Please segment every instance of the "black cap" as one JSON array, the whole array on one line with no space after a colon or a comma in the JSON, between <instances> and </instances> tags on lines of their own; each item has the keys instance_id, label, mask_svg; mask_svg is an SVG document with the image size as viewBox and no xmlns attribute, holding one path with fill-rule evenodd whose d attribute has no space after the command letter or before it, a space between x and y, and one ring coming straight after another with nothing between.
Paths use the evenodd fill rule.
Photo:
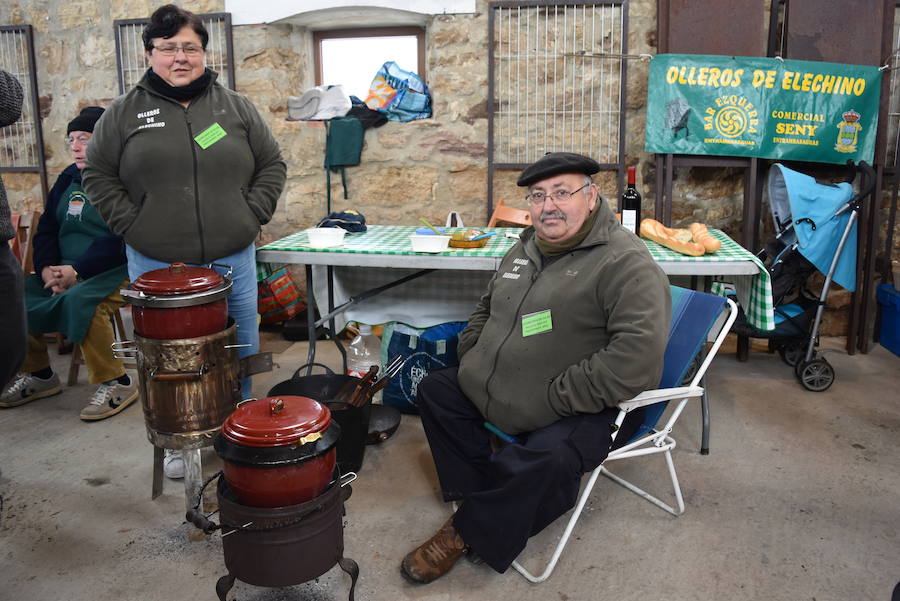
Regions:
<instances>
[{"instance_id":1,"label":"black cap","mask_svg":"<svg viewBox=\"0 0 900 601\"><path fill-rule=\"evenodd\" d=\"M79 115L69 122L66 133L67 135L73 131L83 131L93 133L95 125L104 111L103 108L96 106L88 106L81 110Z\"/></svg>"},{"instance_id":2,"label":"black cap","mask_svg":"<svg viewBox=\"0 0 900 601\"><path fill-rule=\"evenodd\" d=\"M517 181L517 186L526 187L552 176L564 173L582 173L586 175L591 175L600 171L601 167L597 162L590 158L576 153L560 152L554 152L546 154L537 161L525 168L520 175Z\"/></svg>"}]
</instances>

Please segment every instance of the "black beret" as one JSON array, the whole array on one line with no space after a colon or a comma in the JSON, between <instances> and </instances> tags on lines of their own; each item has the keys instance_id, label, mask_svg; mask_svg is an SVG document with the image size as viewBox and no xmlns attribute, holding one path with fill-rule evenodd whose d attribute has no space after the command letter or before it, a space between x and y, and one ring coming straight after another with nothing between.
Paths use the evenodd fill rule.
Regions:
<instances>
[{"instance_id":1,"label":"black beret","mask_svg":"<svg viewBox=\"0 0 900 601\"><path fill-rule=\"evenodd\" d=\"M582 173L586 175L591 175L600 171L601 167L597 162L590 158L579 154L564 152L553 152L547 154L523 170L517 181L518 186L525 187L552 176L564 173Z\"/></svg>"},{"instance_id":2,"label":"black beret","mask_svg":"<svg viewBox=\"0 0 900 601\"><path fill-rule=\"evenodd\" d=\"M67 135L73 131L83 131L93 133L95 125L104 111L103 108L96 106L88 106L81 110L79 115L69 122L67 129Z\"/></svg>"}]
</instances>

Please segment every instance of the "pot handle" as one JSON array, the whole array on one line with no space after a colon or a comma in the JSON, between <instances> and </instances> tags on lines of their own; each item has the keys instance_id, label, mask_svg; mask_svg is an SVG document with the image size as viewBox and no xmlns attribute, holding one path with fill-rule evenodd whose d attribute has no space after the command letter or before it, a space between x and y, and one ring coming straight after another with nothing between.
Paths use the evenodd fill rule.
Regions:
<instances>
[{"instance_id":1,"label":"pot handle","mask_svg":"<svg viewBox=\"0 0 900 601\"><path fill-rule=\"evenodd\" d=\"M354 481L358 477L357 473L353 472L348 472L340 476L339 482L341 487L347 486Z\"/></svg>"},{"instance_id":2,"label":"pot handle","mask_svg":"<svg viewBox=\"0 0 900 601\"><path fill-rule=\"evenodd\" d=\"M134 341L128 340L123 341L115 341L110 345L114 358L122 360L135 359L137 356L138 349Z\"/></svg>"},{"instance_id":3,"label":"pot handle","mask_svg":"<svg viewBox=\"0 0 900 601\"><path fill-rule=\"evenodd\" d=\"M210 266L220 267L228 269L224 275L225 278L230 278L233 272L233 266L225 264L218 263L212 262L214 263L210 263Z\"/></svg>"},{"instance_id":4,"label":"pot handle","mask_svg":"<svg viewBox=\"0 0 900 601\"><path fill-rule=\"evenodd\" d=\"M314 366L318 366L323 368L327 375L334 375L334 372L327 366L323 364L319 363L308 363L299 367L294 373L292 377L293 379L299 378L302 370L308 367Z\"/></svg>"},{"instance_id":5,"label":"pot handle","mask_svg":"<svg viewBox=\"0 0 900 601\"><path fill-rule=\"evenodd\" d=\"M163 382L169 382L192 381L201 379L204 374L208 372L208 366L204 363L198 371L191 372L177 371L151 371L150 376L151 380Z\"/></svg>"}]
</instances>

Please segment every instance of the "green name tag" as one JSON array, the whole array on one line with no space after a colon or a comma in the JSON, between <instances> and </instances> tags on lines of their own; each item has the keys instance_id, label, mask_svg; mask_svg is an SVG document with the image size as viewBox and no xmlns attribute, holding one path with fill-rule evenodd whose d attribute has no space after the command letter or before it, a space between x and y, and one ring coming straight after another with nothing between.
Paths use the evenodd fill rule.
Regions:
<instances>
[{"instance_id":1,"label":"green name tag","mask_svg":"<svg viewBox=\"0 0 900 601\"><path fill-rule=\"evenodd\" d=\"M552 321L550 309L521 316L522 317L522 333L523 337L527 337L533 335L552 330Z\"/></svg>"},{"instance_id":2,"label":"green name tag","mask_svg":"<svg viewBox=\"0 0 900 601\"><path fill-rule=\"evenodd\" d=\"M201 148L205 150L212 145L227 135L227 132L217 123L215 123L209 127L195 137L194 139Z\"/></svg>"}]
</instances>

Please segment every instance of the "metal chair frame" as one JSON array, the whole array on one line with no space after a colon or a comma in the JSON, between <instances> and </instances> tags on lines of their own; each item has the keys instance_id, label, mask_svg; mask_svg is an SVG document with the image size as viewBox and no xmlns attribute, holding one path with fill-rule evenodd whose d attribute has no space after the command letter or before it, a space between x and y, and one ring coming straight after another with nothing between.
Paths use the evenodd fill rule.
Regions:
<instances>
[{"instance_id":1,"label":"metal chair frame","mask_svg":"<svg viewBox=\"0 0 900 601\"><path fill-rule=\"evenodd\" d=\"M547 580L556 566L600 474L604 475L657 506L675 516L681 515L685 509L683 497L673 462L672 451L676 446L676 442L670 435L677 420L690 399L702 397L704 389L700 384L709 366L722 344L738 314L737 304L726 298L728 316L696 373L687 386L658 389L646 391L631 399L618 404L620 411L615 422L617 426L621 426L627 414L636 409L662 402L678 401L663 428L654 429L623 446L610 452L605 461L593 470L568 521L565 529L545 569L537 575L529 571L517 559L511 566L533 584ZM664 454L677 506L671 506L650 493L608 470L606 462L654 454ZM617 433L613 432L613 443Z\"/></svg>"}]
</instances>

